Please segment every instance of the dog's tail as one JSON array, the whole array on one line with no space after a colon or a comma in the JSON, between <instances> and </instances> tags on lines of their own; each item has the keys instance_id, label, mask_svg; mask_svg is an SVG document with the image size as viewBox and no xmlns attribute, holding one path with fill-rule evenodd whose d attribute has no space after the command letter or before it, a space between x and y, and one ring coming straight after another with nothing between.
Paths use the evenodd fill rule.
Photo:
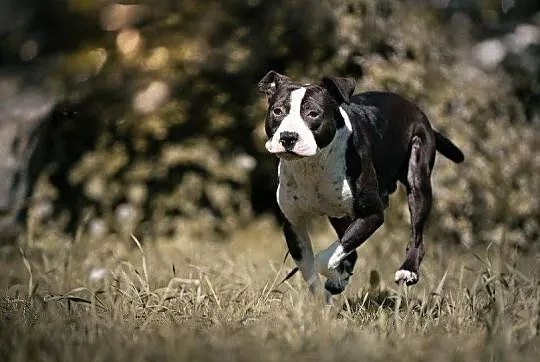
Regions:
<instances>
[{"instance_id":1,"label":"dog's tail","mask_svg":"<svg viewBox=\"0 0 540 362\"><path fill-rule=\"evenodd\" d=\"M436 149L443 155L456 163L460 163L464 161L464 155L460 149L449 139L440 133L436 131L434 131L435 138L436 142Z\"/></svg>"}]
</instances>

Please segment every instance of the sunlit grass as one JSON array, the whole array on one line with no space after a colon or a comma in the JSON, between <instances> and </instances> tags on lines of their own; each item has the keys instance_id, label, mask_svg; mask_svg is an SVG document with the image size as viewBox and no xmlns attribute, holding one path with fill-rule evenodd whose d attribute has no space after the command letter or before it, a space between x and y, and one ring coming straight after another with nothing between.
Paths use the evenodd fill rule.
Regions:
<instances>
[{"instance_id":1,"label":"sunlit grass","mask_svg":"<svg viewBox=\"0 0 540 362\"><path fill-rule=\"evenodd\" d=\"M420 284L409 288L394 286L392 275L403 254L407 230L381 230L361 250L353 281L344 295L336 299L333 308L324 307L311 299L301 278L297 276L282 284L278 284L292 266L292 261L282 263L286 248L278 229L272 221L264 219L236 233L226 242L187 240L181 242L161 241L146 243L136 237L109 236L106 240L91 240L82 232L73 240L59 234L43 232L29 244L3 248L0 255L0 361L42 360L277 360L451 360L536 360L539 352L538 330L540 301L538 256L533 249L528 256L500 247L492 246L473 251L461 246L429 243ZM314 236L316 248L321 248L335 237L322 226Z\"/></svg>"}]
</instances>

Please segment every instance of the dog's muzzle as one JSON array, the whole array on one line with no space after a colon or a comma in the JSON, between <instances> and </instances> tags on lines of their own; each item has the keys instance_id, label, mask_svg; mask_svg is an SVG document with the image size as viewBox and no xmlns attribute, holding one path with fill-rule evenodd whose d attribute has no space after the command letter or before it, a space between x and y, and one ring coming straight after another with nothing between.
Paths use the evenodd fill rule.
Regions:
<instances>
[{"instance_id":1,"label":"dog's muzzle","mask_svg":"<svg viewBox=\"0 0 540 362\"><path fill-rule=\"evenodd\" d=\"M296 132L292 132L284 131L280 133L280 135L279 140L286 152L292 152L293 150L295 145L299 138L299 134Z\"/></svg>"},{"instance_id":2,"label":"dog's muzzle","mask_svg":"<svg viewBox=\"0 0 540 362\"><path fill-rule=\"evenodd\" d=\"M278 134L276 134L266 142L265 147L267 151L283 159L294 159L312 156L316 154L317 148L315 141L310 142L306 142L306 139L301 137L299 133L291 131L283 131Z\"/></svg>"}]
</instances>

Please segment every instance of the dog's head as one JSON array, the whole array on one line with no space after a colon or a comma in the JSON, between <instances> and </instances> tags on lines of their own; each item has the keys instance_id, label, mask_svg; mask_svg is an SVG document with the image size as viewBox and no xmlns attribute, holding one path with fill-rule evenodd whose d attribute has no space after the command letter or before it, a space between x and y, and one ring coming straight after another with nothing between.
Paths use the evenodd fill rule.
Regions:
<instances>
[{"instance_id":1,"label":"dog's head","mask_svg":"<svg viewBox=\"0 0 540 362\"><path fill-rule=\"evenodd\" d=\"M355 88L355 80L351 78L325 77L320 84L310 84L304 85L292 82L288 77L273 71L269 71L258 84L259 90L267 95L268 107L265 128L268 139L265 146L267 150L281 158L292 159L313 156L332 141L337 129L343 125L343 119L339 110L339 105L344 102L348 104Z\"/></svg>"}]
</instances>

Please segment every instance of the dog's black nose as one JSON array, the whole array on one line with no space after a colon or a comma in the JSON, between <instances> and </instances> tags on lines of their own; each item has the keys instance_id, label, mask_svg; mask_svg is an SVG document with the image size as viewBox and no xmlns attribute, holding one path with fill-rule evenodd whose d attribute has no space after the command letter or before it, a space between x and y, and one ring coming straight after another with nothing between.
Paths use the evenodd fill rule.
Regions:
<instances>
[{"instance_id":1,"label":"dog's black nose","mask_svg":"<svg viewBox=\"0 0 540 362\"><path fill-rule=\"evenodd\" d=\"M280 143L282 144L286 151L292 151L293 148L297 141L298 141L299 137L298 133L294 132L284 131L280 133Z\"/></svg>"}]
</instances>

